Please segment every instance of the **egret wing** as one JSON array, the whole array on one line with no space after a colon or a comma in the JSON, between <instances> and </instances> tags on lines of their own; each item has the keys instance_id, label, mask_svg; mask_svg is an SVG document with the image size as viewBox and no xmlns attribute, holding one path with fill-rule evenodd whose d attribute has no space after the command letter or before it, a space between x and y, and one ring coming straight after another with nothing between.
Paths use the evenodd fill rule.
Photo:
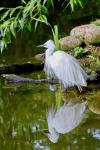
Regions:
<instances>
[{"instance_id":1,"label":"egret wing","mask_svg":"<svg viewBox=\"0 0 100 150\"><path fill-rule=\"evenodd\" d=\"M63 83L64 88L70 87L75 85L86 86L87 84L86 85L86 80L87 76L83 69L81 67L76 59L70 55L62 51L58 51L54 53L52 57L50 57L49 62L51 69L52 67L52 73L53 71L52 75L53 73L62 85Z\"/></svg>"}]
</instances>

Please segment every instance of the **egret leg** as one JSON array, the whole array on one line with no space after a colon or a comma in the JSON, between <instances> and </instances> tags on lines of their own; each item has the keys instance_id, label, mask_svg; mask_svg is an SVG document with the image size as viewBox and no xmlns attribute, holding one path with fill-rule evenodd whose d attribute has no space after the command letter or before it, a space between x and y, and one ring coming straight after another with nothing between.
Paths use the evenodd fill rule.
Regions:
<instances>
[{"instance_id":1,"label":"egret leg","mask_svg":"<svg viewBox=\"0 0 100 150\"><path fill-rule=\"evenodd\" d=\"M56 92L56 85L52 83L49 83L49 87L50 91L54 92L55 90ZM47 78L48 80L52 80L53 82L53 78L52 78L48 76Z\"/></svg>"},{"instance_id":2,"label":"egret leg","mask_svg":"<svg viewBox=\"0 0 100 150\"><path fill-rule=\"evenodd\" d=\"M68 102L67 99L67 88L66 90L62 84L61 85L63 96L63 100L65 103Z\"/></svg>"},{"instance_id":3,"label":"egret leg","mask_svg":"<svg viewBox=\"0 0 100 150\"><path fill-rule=\"evenodd\" d=\"M49 84L49 88L52 92L56 91L56 85L54 84Z\"/></svg>"},{"instance_id":4,"label":"egret leg","mask_svg":"<svg viewBox=\"0 0 100 150\"><path fill-rule=\"evenodd\" d=\"M80 93L82 92L82 87L79 85L77 86Z\"/></svg>"}]
</instances>

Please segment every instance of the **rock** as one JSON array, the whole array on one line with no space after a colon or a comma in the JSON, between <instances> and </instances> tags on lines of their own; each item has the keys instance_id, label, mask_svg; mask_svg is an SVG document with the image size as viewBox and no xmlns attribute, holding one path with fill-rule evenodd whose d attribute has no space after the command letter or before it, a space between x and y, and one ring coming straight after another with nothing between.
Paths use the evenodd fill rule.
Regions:
<instances>
[{"instance_id":1,"label":"rock","mask_svg":"<svg viewBox=\"0 0 100 150\"><path fill-rule=\"evenodd\" d=\"M88 106L89 108L92 112L100 115L100 92L98 92L100 91L96 92L96 94L92 94L88 96L87 101Z\"/></svg>"},{"instance_id":2,"label":"rock","mask_svg":"<svg viewBox=\"0 0 100 150\"><path fill-rule=\"evenodd\" d=\"M81 39L82 40L86 43L93 44L100 43L100 26L98 26L94 24L86 24L88 25L83 25L73 28L70 33L71 36L76 36L76 37Z\"/></svg>"},{"instance_id":3,"label":"rock","mask_svg":"<svg viewBox=\"0 0 100 150\"><path fill-rule=\"evenodd\" d=\"M96 25L99 26L100 26L100 19L98 19L93 22L91 23Z\"/></svg>"},{"instance_id":4,"label":"rock","mask_svg":"<svg viewBox=\"0 0 100 150\"><path fill-rule=\"evenodd\" d=\"M35 59L41 62L44 62L45 57L45 53L40 53L42 54L38 54L34 56Z\"/></svg>"},{"instance_id":5,"label":"rock","mask_svg":"<svg viewBox=\"0 0 100 150\"><path fill-rule=\"evenodd\" d=\"M66 50L70 50L81 45L82 44L82 40L81 39L74 36L67 36L65 37L60 39L59 41L61 49Z\"/></svg>"}]
</instances>

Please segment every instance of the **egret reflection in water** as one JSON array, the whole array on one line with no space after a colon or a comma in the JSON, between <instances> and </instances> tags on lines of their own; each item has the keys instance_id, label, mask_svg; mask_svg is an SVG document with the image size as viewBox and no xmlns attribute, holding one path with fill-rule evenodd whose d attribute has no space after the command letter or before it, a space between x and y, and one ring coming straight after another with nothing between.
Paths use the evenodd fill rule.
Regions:
<instances>
[{"instance_id":1,"label":"egret reflection in water","mask_svg":"<svg viewBox=\"0 0 100 150\"><path fill-rule=\"evenodd\" d=\"M86 108L86 104L85 102L73 104L69 102L70 103L65 104L57 110L53 109L55 108L50 109L47 116L48 128L49 132L48 137L51 142L56 143L58 140L60 132L62 134L64 134L69 132L79 125L82 120L84 112L85 112Z\"/></svg>"}]
</instances>

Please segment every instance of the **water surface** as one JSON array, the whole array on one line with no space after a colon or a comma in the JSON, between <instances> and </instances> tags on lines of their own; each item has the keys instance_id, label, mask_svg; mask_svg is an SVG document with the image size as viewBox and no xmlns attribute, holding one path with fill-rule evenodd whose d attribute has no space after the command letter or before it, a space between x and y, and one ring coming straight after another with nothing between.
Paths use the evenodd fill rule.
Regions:
<instances>
[{"instance_id":1,"label":"water surface","mask_svg":"<svg viewBox=\"0 0 100 150\"><path fill-rule=\"evenodd\" d=\"M47 114L49 109L52 108L60 109L64 104L63 100L62 99L62 95L61 90L58 89L57 91L53 93L49 91L48 86L49 85L42 85L22 84L12 85L5 83L2 78L0 84L0 149L5 149L9 150L14 149L19 150L17 149L23 150L27 149L42 150L58 150L56 149L63 150L89 150L99 150L100 148L100 115L95 113L88 109L88 107L87 107L83 117L80 122L73 130L69 132L64 134L60 134L59 138L56 144L53 143L48 139L46 134L49 132L48 127L47 118ZM74 97L72 93L72 98L70 99L75 99L74 101L75 103L76 99L80 101L80 94L76 97L77 94L74 95ZM38 72L36 76L38 79ZM96 110L96 105L94 109ZM71 117L69 113L69 118ZM100 102L100 100L97 101Z\"/></svg>"}]
</instances>

